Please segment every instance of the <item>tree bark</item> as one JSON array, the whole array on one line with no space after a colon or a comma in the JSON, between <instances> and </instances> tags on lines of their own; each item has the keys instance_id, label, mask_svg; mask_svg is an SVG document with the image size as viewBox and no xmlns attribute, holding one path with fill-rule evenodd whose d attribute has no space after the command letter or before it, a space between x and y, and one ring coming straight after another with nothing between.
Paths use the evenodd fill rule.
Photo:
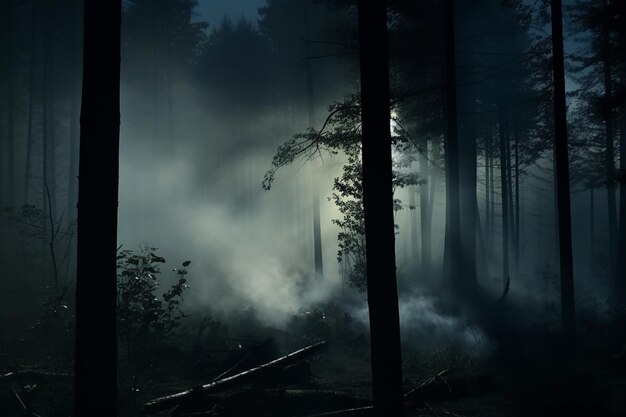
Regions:
<instances>
[{"instance_id":1,"label":"tree bark","mask_svg":"<svg viewBox=\"0 0 626 417\"><path fill-rule=\"evenodd\" d=\"M554 107L555 153L556 166L559 239L559 249L561 284L562 330L566 347L574 347L576 336L575 305L572 248L570 194L567 127L564 64L562 12L561 0L552 0L551 5L553 68L554 90Z\"/></svg>"},{"instance_id":2,"label":"tree bark","mask_svg":"<svg viewBox=\"0 0 626 417\"><path fill-rule=\"evenodd\" d=\"M590 225L589 234L589 276L593 278L595 271L594 265L595 255L595 203L594 198L595 184L592 183L590 186L590 193L589 198L590 210L589 227Z\"/></svg>"},{"instance_id":3,"label":"tree bark","mask_svg":"<svg viewBox=\"0 0 626 417\"><path fill-rule=\"evenodd\" d=\"M613 111L610 104L613 94L612 90L610 44L608 27L605 25L602 30L603 67L604 97L606 105L605 110L605 148L606 179L608 218L609 228L608 232L609 238L609 273L610 279L616 281L616 288L619 288L619 277L617 277L617 258L618 232L616 202L615 177L614 123ZM605 13L608 6L607 0L603 0L603 8Z\"/></svg>"},{"instance_id":4,"label":"tree bark","mask_svg":"<svg viewBox=\"0 0 626 417\"><path fill-rule=\"evenodd\" d=\"M23 204L28 204L29 202L31 171L31 160L33 136L34 97L35 83L35 63L36 19L36 10L35 1L31 0L31 26L30 53L28 99L28 117L27 126L26 149L25 172L23 199Z\"/></svg>"},{"instance_id":5,"label":"tree bark","mask_svg":"<svg viewBox=\"0 0 626 417\"><path fill-rule=\"evenodd\" d=\"M421 240L421 256L422 272L425 277L429 276L430 272L431 256L431 220L429 198L429 184L428 180L429 176L429 162L427 157L428 147L428 143L426 143L423 153L420 153L420 175L424 182L420 186L420 218Z\"/></svg>"},{"instance_id":6,"label":"tree bark","mask_svg":"<svg viewBox=\"0 0 626 417\"><path fill-rule=\"evenodd\" d=\"M514 178L515 186L514 219L514 232L515 230L514 239L514 269L516 276L519 274L520 244L520 173L519 150L519 133L517 125L514 134L514 150L515 154L514 159Z\"/></svg>"},{"instance_id":7,"label":"tree bark","mask_svg":"<svg viewBox=\"0 0 626 417\"><path fill-rule=\"evenodd\" d=\"M15 63L14 20L15 22L14 9L15 5L13 1L8 1L7 6L8 10L6 11L8 24L7 27L7 48L8 52L7 79L8 84L7 101L7 144L8 162L7 166L8 170L8 201L10 206L14 207L17 203L15 189L15 137L14 118L15 96L15 86L14 67Z\"/></svg>"},{"instance_id":8,"label":"tree bark","mask_svg":"<svg viewBox=\"0 0 626 417\"><path fill-rule=\"evenodd\" d=\"M415 184L408 187L409 193L409 205L412 209L408 211L410 225L411 247L411 257L417 257L419 253L418 233L416 216L417 218L417 209L415 195L417 192ZM420 213L421 211L421 206L422 202L420 193ZM423 185L420 185L420 192ZM423 238L423 231L422 236Z\"/></svg>"},{"instance_id":9,"label":"tree bark","mask_svg":"<svg viewBox=\"0 0 626 417\"><path fill-rule=\"evenodd\" d=\"M67 206L65 215L66 225L69 227L76 218L76 214L78 170L79 137L80 133L79 128L80 109L79 111L80 87L80 58L81 51L80 47L82 38L80 34L81 24L80 14L82 9L83 0L76 0L74 3L76 11L75 22L73 59L72 62L72 69L70 109L70 148L69 165Z\"/></svg>"},{"instance_id":10,"label":"tree bark","mask_svg":"<svg viewBox=\"0 0 626 417\"><path fill-rule=\"evenodd\" d=\"M486 240L485 251L487 256L491 251L491 214L490 210L491 206L490 199L490 186L491 182L490 175L490 166L492 162L491 153L492 139L491 132L488 132L485 138L485 209L485 228ZM488 265L485 265L486 270L488 271Z\"/></svg>"},{"instance_id":11,"label":"tree bark","mask_svg":"<svg viewBox=\"0 0 626 417\"><path fill-rule=\"evenodd\" d=\"M446 0L445 4L446 10L446 20L445 24L446 32L445 84L446 88L445 95L446 133L444 143L446 174L446 216L444 254L444 274L450 286L453 306L464 296L463 285L463 280L460 268L461 262L461 242L459 168L458 118L457 99L455 45L454 10L454 0Z\"/></svg>"},{"instance_id":12,"label":"tree bark","mask_svg":"<svg viewBox=\"0 0 626 417\"><path fill-rule=\"evenodd\" d=\"M119 102L120 62L121 1L87 1L84 5L84 53L80 137L78 227L76 311L75 417L95 416L112 417L116 416L117 348L116 321L116 265L120 108Z\"/></svg>"},{"instance_id":13,"label":"tree bark","mask_svg":"<svg viewBox=\"0 0 626 417\"><path fill-rule=\"evenodd\" d=\"M620 121L620 177L619 232L619 252L617 257L618 263L618 284L622 290L621 296L626 300L626 211L626 106L623 106ZM623 82L626 82L626 76L624 76Z\"/></svg>"},{"instance_id":14,"label":"tree bark","mask_svg":"<svg viewBox=\"0 0 626 417\"><path fill-rule=\"evenodd\" d=\"M509 221L509 237L510 249L509 258L513 257L513 265L515 265L516 250L515 243L515 228L514 219L515 215L514 210L513 189L512 172L511 139L511 133L509 130L506 140L506 158L507 160L506 165L507 185L508 211L507 217ZM515 133L515 127L513 127L513 136ZM516 124L514 120L512 124Z\"/></svg>"},{"instance_id":15,"label":"tree bark","mask_svg":"<svg viewBox=\"0 0 626 417\"><path fill-rule=\"evenodd\" d=\"M402 368L395 254L395 234L393 209L389 74L387 35L387 1L358 0L358 9L360 65L363 178L363 200L366 244L367 284L370 324L373 395L373 403L376 414L382 417L403 416Z\"/></svg>"},{"instance_id":16,"label":"tree bark","mask_svg":"<svg viewBox=\"0 0 626 417\"><path fill-rule=\"evenodd\" d=\"M505 289L509 274L509 225L508 216L509 212L508 201L508 194L507 169L506 146L508 139L508 115L500 113L499 128L500 177L501 191L502 240L502 279L503 287Z\"/></svg>"}]
</instances>

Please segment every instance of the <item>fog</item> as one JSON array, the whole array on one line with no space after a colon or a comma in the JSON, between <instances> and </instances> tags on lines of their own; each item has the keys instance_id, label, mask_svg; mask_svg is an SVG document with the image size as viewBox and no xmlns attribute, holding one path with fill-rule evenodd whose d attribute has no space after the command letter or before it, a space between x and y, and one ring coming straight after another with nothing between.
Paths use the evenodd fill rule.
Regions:
<instances>
[{"instance_id":1,"label":"fog","mask_svg":"<svg viewBox=\"0 0 626 417\"><path fill-rule=\"evenodd\" d=\"M356 2L328 0L123 0L122 30L117 275L118 348L124 401L139 403L166 391L159 379L172 370L179 377L177 389L190 382L201 385L233 364L224 355L273 339L281 352L312 342L328 339L334 350L320 372L325 383L341 381L355 391L370 383L369 305L363 207L360 82ZM441 1L392 1L388 9L396 279L405 371L416 381L458 367L468 374L501 372L499 366L516 362L516 357L555 354L561 359L563 310L556 173L552 51L549 6L546 2L483 0L475 3L456 2L453 14L455 37L449 46L444 20L449 11ZM79 146L90 139L81 136L82 1L3 1L0 14L7 17L0 27L0 371L49 364L49 371L61 373L72 369L75 314ZM624 30L613 26L624 18L615 2L600 10L592 0L566 1L564 19L575 313L581 350L600 375L624 344ZM458 128L458 164L449 161L452 126ZM449 51L456 60L453 86L447 84ZM452 195L450 173L458 169L459 196ZM341 366L357 368L354 387ZM458 103L453 111L445 107L452 89ZM531 364L538 368L552 360L543 356ZM107 260L90 266L95 271L105 267ZM430 368L414 369L413 363L429 363ZM455 231L451 215L460 217Z\"/></svg>"}]
</instances>

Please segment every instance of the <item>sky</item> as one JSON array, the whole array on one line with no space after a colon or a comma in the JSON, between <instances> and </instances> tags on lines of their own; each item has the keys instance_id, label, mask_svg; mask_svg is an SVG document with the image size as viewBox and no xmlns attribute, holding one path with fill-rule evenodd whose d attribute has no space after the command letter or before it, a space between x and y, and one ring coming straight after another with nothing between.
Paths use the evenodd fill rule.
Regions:
<instances>
[{"instance_id":1,"label":"sky","mask_svg":"<svg viewBox=\"0 0 626 417\"><path fill-rule=\"evenodd\" d=\"M217 26L225 15L229 15L232 21L237 21L242 15L256 24L257 17L257 10L265 4L265 0L198 0L198 10L200 19L208 21L211 27Z\"/></svg>"}]
</instances>

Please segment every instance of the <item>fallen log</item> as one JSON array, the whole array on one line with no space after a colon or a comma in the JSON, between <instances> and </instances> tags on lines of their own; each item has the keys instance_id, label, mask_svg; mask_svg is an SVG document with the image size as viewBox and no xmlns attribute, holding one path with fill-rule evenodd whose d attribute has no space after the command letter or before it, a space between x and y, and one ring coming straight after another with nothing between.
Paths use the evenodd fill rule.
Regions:
<instances>
[{"instance_id":1,"label":"fallen log","mask_svg":"<svg viewBox=\"0 0 626 417\"><path fill-rule=\"evenodd\" d=\"M21 381L21 379L26 379L30 381L38 382L49 379L62 380L70 380L73 376L69 374L49 372L38 370L33 370L25 369L23 370L12 371L4 373L0 373L0 383L6 383L16 381Z\"/></svg>"},{"instance_id":2,"label":"fallen log","mask_svg":"<svg viewBox=\"0 0 626 417\"><path fill-rule=\"evenodd\" d=\"M358 417L368 417L374 415L374 411L373 406L363 406L365 407L352 408L334 411L329 412L319 413L313 415L305 416L308 417Z\"/></svg>"},{"instance_id":3,"label":"fallen log","mask_svg":"<svg viewBox=\"0 0 626 417\"><path fill-rule=\"evenodd\" d=\"M249 383L268 376L291 364L296 363L309 356L319 351L327 345L326 341L322 341L296 351L256 367L232 376L228 377L196 387L191 388L181 392L151 400L143 405L142 412L146 414L151 414L175 407L188 399L201 395L223 391L242 384Z\"/></svg>"}]
</instances>

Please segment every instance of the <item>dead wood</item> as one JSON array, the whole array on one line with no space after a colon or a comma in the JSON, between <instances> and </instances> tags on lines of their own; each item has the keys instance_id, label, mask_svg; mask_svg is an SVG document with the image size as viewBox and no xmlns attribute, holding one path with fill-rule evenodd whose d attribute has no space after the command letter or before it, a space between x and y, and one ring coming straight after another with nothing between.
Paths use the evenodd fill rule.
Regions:
<instances>
[{"instance_id":1,"label":"dead wood","mask_svg":"<svg viewBox=\"0 0 626 417\"><path fill-rule=\"evenodd\" d=\"M374 415L374 411L373 406L366 406L362 407L352 408L334 411L315 414L306 416L307 417L368 417Z\"/></svg>"},{"instance_id":2,"label":"dead wood","mask_svg":"<svg viewBox=\"0 0 626 417\"><path fill-rule=\"evenodd\" d=\"M326 346L326 342L322 341L306 347L256 367L232 376L215 381L174 394L154 399L144 404L142 411L147 414L155 413L164 410L172 408L191 398L204 395L223 391L239 385L253 382L270 377L288 365L296 363L309 356L319 351Z\"/></svg>"},{"instance_id":3,"label":"dead wood","mask_svg":"<svg viewBox=\"0 0 626 417\"><path fill-rule=\"evenodd\" d=\"M70 374L59 373L49 372L38 370L30 370L26 369L24 370L20 370L8 372L0 374L0 383L7 383L15 381L19 382L23 380L28 380L28 382L40 382L40 381L53 379L58 380L63 380L73 378Z\"/></svg>"}]
</instances>

